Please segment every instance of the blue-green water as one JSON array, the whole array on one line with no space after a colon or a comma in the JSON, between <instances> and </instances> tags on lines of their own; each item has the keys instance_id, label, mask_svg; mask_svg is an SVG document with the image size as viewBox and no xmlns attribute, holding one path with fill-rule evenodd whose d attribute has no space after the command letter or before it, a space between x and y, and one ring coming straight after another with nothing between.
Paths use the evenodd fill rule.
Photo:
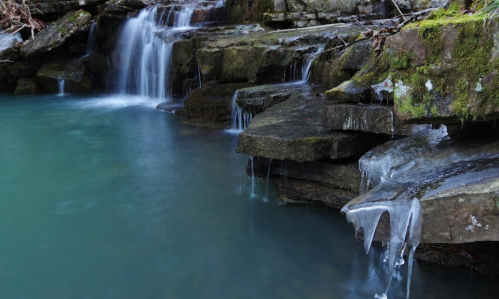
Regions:
<instances>
[{"instance_id":1,"label":"blue-green water","mask_svg":"<svg viewBox=\"0 0 499 299\"><path fill-rule=\"evenodd\" d=\"M367 256L355 242L352 228L337 211L302 207L279 206L275 189L270 187L268 201L264 200L266 181L258 179L255 186L257 197L251 198L251 183L244 171L248 156L235 154L237 136L227 135L223 130L188 122L183 118L154 109L155 102L135 98L50 96L20 97L0 95L0 299L90 298L149 299L169 298L235 299L242 298L371 298L383 289L379 276L381 257L378 249ZM458 270L419 263L415 265L411 298L495 298L499 290L486 278L466 270ZM404 298L405 268L392 285L391 298Z\"/></svg>"}]
</instances>

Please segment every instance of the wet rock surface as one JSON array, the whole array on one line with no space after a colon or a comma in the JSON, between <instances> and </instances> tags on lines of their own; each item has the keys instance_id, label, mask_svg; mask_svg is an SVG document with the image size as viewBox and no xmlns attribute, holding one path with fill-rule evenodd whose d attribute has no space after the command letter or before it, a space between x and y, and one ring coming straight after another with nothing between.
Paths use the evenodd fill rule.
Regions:
<instances>
[{"instance_id":1,"label":"wet rock surface","mask_svg":"<svg viewBox=\"0 0 499 299\"><path fill-rule=\"evenodd\" d=\"M403 125L394 113L392 107L376 104L367 105L345 104L329 104L324 107L322 111L322 125L326 128L334 130L357 131L377 133L393 135L410 135L413 125Z\"/></svg>"},{"instance_id":2,"label":"wet rock surface","mask_svg":"<svg viewBox=\"0 0 499 299\"><path fill-rule=\"evenodd\" d=\"M416 149L402 160L397 160L396 156L404 156L399 147L395 146L391 152L387 144L370 152L378 152L378 157L370 161L378 164L373 168L381 170L373 177L378 177L381 172L385 177L372 179L377 185L371 190L350 202L346 207L351 208L364 203L375 203L379 201L418 198L424 214L421 241L431 243L461 243L479 241L498 241L499 231L499 211L497 207L499 187L499 140L496 130L481 126L486 133L479 136L472 130L458 131L449 136L442 134L440 138L432 137L428 139L429 151L425 151L423 146ZM399 144L404 143L403 139L392 143ZM399 161L391 165L392 160ZM395 159L390 158L394 155Z\"/></svg>"},{"instance_id":3,"label":"wet rock surface","mask_svg":"<svg viewBox=\"0 0 499 299\"><path fill-rule=\"evenodd\" d=\"M50 24L46 28L36 35L35 39L25 42L21 47L20 53L23 58L37 56L50 51L60 46L80 28L88 22L92 18L89 12L81 11L74 11L68 12L65 16Z\"/></svg>"},{"instance_id":4,"label":"wet rock surface","mask_svg":"<svg viewBox=\"0 0 499 299\"><path fill-rule=\"evenodd\" d=\"M360 155L375 145L377 140L370 135L355 133L332 132L323 128L320 121L320 113L325 101L321 98L310 98L300 94L292 96L289 100L271 107L255 117L250 125L244 132L240 133L237 151L251 155L280 160L288 159L300 162L309 161L316 161L326 159L340 159Z\"/></svg>"},{"instance_id":5,"label":"wet rock surface","mask_svg":"<svg viewBox=\"0 0 499 299\"><path fill-rule=\"evenodd\" d=\"M229 84L214 86L205 86L190 92L187 98L184 102L184 109L180 111L177 111L177 114L203 120L204 121L228 121L231 117L231 98L236 90L246 87L248 85L243 83L244 84Z\"/></svg>"}]
</instances>

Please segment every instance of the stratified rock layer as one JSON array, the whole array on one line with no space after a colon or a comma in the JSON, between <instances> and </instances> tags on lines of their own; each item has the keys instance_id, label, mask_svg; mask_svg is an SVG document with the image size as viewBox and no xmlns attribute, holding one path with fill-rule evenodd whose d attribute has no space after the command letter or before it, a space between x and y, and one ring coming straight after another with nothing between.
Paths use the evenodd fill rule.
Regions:
<instances>
[{"instance_id":1,"label":"stratified rock layer","mask_svg":"<svg viewBox=\"0 0 499 299\"><path fill-rule=\"evenodd\" d=\"M81 11L74 11L68 12L65 16L50 24L46 28L36 35L34 40L29 40L22 45L20 52L22 57L28 57L37 56L50 51L60 46L80 28L88 22L92 18L89 12Z\"/></svg>"}]
</instances>

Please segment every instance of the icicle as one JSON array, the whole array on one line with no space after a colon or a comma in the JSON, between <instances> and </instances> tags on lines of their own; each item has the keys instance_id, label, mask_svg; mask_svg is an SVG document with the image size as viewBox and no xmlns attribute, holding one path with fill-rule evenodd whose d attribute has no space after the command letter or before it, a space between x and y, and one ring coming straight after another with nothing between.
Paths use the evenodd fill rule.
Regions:
<instances>
[{"instance_id":1,"label":"icicle","mask_svg":"<svg viewBox=\"0 0 499 299\"><path fill-rule=\"evenodd\" d=\"M254 168L254 160L253 156L250 156L251 166L251 183L252 181L251 190L251 198L257 197L254 191L255 189L255 185Z\"/></svg>"},{"instance_id":2,"label":"icicle","mask_svg":"<svg viewBox=\"0 0 499 299\"><path fill-rule=\"evenodd\" d=\"M197 68L198 70L198 88L201 88L202 87L201 72L199 66L199 64Z\"/></svg>"},{"instance_id":3,"label":"icicle","mask_svg":"<svg viewBox=\"0 0 499 299\"><path fill-rule=\"evenodd\" d=\"M422 225L422 211L418 199L414 198L413 200L402 200L390 201L368 202L351 205L347 205L341 209L346 215L347 220L353 223L356 233L362 228L364 232L364 247L367 254L369 252L376 229L381 216L384 212L388 212L390 216L390 239L388 244L387 255L384 260L388 263L388 270L385 291L380 295L376 294L375 298L385 298L390 287L395 267L402 264L400 260L404 250L407 245L411 246L411 250L415 250L419 242ZM412 263L409 259L410 267L412 267Z\"/></svg>"},{"instance_id":4,"label":"icicle","mask_svg":"<svg viewBox=\"0 0 499 299\"><path fill-rule=\"evenodd\" d=\"M406 299L409 299L410 293L411 282L412 274L412 270L413 264L414 254L418 245L418 242L411 247L411 249L410 253L408 257L408 269L407 280L406 295Z\"/></svg>"},{"instance_id":5,"label":"icicle","mask_svg":"<svg viewBox=\"0 0 499 299\"><path fill-rule=\"evenodd\" d=\"M375 94L378 100L380 101L384 100L383 99L382 91L393 92L393 83L390 76L388 76L383 82L371 86L375 92Z\"/></svg>"},{"instance_id":6,"label":"icicle","mask_svg":"<svg viewBox=\"0 0 499 299\"><path fill-rule=\"evenodd\" d=\"M266 188L266 194L265 196L264 201L268 201L268 193L269 183L271 167L272 159L270 159L269 162L267 175Z\"/></svg>"}]
</instances>

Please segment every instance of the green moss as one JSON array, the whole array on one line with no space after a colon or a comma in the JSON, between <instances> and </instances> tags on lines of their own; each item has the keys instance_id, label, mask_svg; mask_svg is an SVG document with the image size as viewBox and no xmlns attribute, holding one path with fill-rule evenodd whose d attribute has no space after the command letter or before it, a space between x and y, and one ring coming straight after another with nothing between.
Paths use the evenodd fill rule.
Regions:
<instances>
[{"instance_id":1,"label":"green moss","mask_svg":"<svg viewBox=\"0 0 499 299\"><path fill-rule=\"evenodd\" d=\"M429 63L434 63L442 59L439 55L443 48L442 33L442 25L438 23L433 22L429 22L423 24L419 27L418 34L421 38L425 44L428 62Z\"/></svg>"},{"instance_id":2,"label":"green moss","mask_svg":"<svg viewBox=\"0 0 499 299\"><path fill-rule=\"evenodd\" d=\"M457 82L455 95L455 100L452 105L452 107L458 117L464 120L471 116L474 119L487 113L482 109L470 110L470 106L472 105L470 95L472 96L477 93L474 89L480 78L488 74L492 71L491 66L489 62L491 50L493 46L493 42L491 38L487 37L483 27L483 23L476 21L461 25L453 53L454 58L457 62L457 71L461 76L460 80ZM484 99L485 101L492 100L499 95L491 95L492 99Z\"/></svg>"},{"instance_id":3,"label":"green moss","mask_svg":"<svg viewBox=\"0 0 499 299\"><path fill-rule=\"evenodd\" d=\"M398 69L406 69L412 66L411 63L411 58L409 54L407 53L402 53L397 55L389 54L386 55L388 60L389 65L393 68Z\"/></svg>"},{"instance_id":4,"label":"green moss","mask_svg":"<svg viewBox=\"0 0 499 299\"><path fill-rule=\"evenodd\" d=\"M424 106L427 113L438 115L439 111L431 102L438 96L443 96L452 98L451 108L456 116L463 121L469 119L475 120L490 113L499 107L499 79L491 73L499 68L491 65L490 58L493 45L493 35L490 28L497 28L497 24L488 24L483 21L491 14L483 11L470 15L463 15L457 5L452 5L448 10L440 9L432 13L426 20L409 25L408 28L418 28L418 34L426 45L427 57L424 65L414 70L396 71L404 68L404 60L391 59L391 65L395 80L402 79L411 86L410 96L399 104L402 113L410 113L413 117L422 113ZM444 52L445 44L450 42L449 37L443 36L444 28L454 27L457 32L457 36L452 42L451 52ZM430 79L434 88L431 92L427 91L424 84ZM477 84L485 77L488 78L482 89L477 88ZM452 59L452 65L442 65L444 53L447 60ZM414 105L414 110L407 106Z\"/></svg>"},{"instance_id":5,"label":"green moss","mask_svg":"<svg viewBox=\"0 0 499 299\"><path fill-rule=\"evenodd\" d=\"M305 143L312 144L313 144L323 141L323 137L304 137L306 138L302 138L301 141Z\"/></svg>"}]
</instances>

